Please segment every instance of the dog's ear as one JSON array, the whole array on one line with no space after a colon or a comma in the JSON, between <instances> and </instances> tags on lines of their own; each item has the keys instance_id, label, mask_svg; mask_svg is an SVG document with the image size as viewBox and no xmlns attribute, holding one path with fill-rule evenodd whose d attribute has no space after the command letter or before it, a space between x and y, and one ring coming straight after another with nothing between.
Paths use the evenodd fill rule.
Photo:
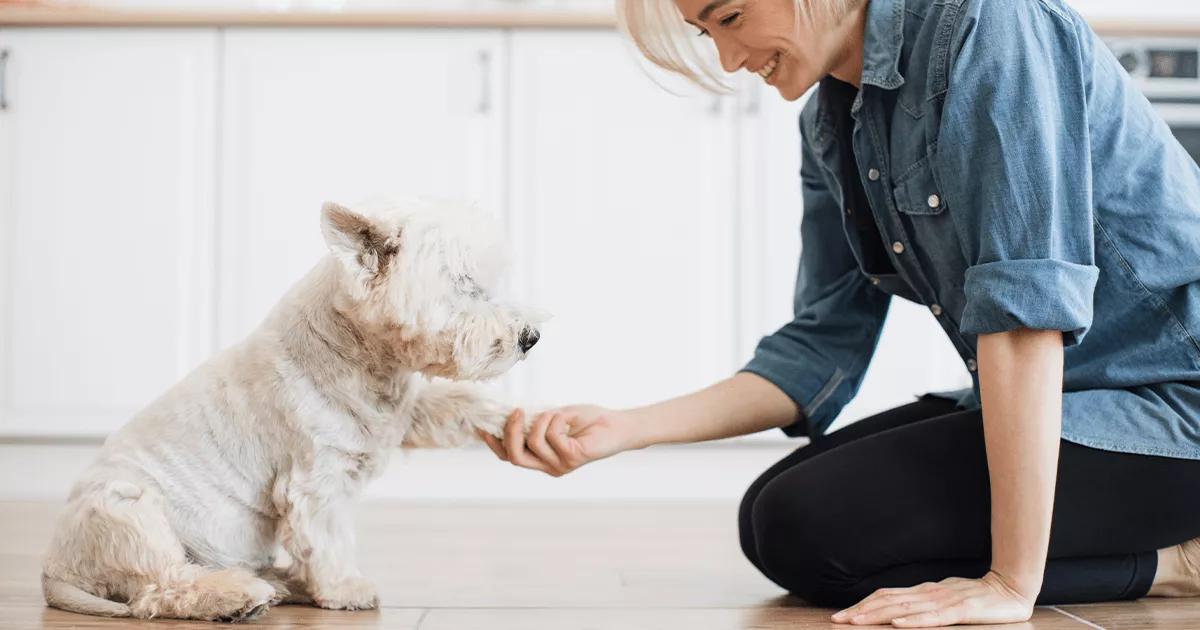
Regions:
<instances>
[{"instance_id":1,"label":"dog's ear","mask_svg":"<svg viewBox=\"0 0 1200 630\"><path fill-rule=\"evenodd\" d=\"M334 254L345 263L373 275L383 269L399 249L397 235L389 233L367 216L333 202L326 202L322 208L322 231L327 245Z\"/></svg>"}]
</instances>

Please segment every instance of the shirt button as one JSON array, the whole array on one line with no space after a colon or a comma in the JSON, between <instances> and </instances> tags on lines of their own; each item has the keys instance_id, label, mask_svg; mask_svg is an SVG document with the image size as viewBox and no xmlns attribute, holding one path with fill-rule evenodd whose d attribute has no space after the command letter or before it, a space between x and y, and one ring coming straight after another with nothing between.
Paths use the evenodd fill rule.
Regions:
<instances>
[{"instance_id":1,"label":"shirt button","mask_svg":"<svg viewBox=\"0 0 1200 630\"><path fill-rule=\"evenodd\" d=\"M905 246L900 242L898 241L893 243L892 247L893 251L897 254L903 254L905 250Z\"/></svg>"},{"instance_id":2,"label":"shirt button","mask_svg":"<svg viewBox=\"0 0 1200 630\"><path fill-rule=\"evenodd\" d=\"M927 201L930 208L937 209L941 204L941 200L939 195L935 194L930 195Z\"/></svg>"},{"instance_id":3,"label":"shirt button","mask_svg":"<svg viewBox=\"0 0 1200 630\"><path fill-rule=\"evenodd\" d=\"M845 210L846 215L850 216L851 214L852 216L852 208L848 207Z\"/></svg>"},{"instance_id":4,"label":"shirt button","mask_svg":"<svg viewBox=\"0 0 1200 630\"><path fill-rule=\"evenodd\" d=\"M876 277L871 277L870 280L871 284L877 286L880 284L880 279Z\"/></svg>"},{"instance_id":5,"label":"shirt button","mask_svg":"<svg viewBox=\"0 0 1200 630\"><path fill-rule=\"evenodd\" d=\"M937 304L935 304L930 307L931 311L934 316L940 316L943 314L943 310L941 306Z\"/></svg>"},{"instance_id":6,"label":"shirt button","mask_svg":"<svg viewBox=\"0 0 1200 630\"><path fill-rule=\"evenodd\" d=\"M966 363L967 367L970 372L976 372L978 368L977 360L973 359L968 359Z\"/></svg>"},{"instance_id":7,"label":"shirt button","mask_svg":"<svg viewBox=\"0 0 1200 630\"><path fill-rule=\"evenodd\" d=\"M868 179L873 182L879 180L881 176L879 169L871 168L868 172Z\"/></svg>"}]
</instances>

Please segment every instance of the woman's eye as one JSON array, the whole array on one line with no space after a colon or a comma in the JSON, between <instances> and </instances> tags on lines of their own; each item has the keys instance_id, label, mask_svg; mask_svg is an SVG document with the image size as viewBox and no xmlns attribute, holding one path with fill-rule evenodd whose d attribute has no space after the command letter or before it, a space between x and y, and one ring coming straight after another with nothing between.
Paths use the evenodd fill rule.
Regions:
<instances>
[{"instance_id":1,"label":"woman's eye","mask_svg":"<svg viewBox=\"0 0 1200 630\"><path fill-rule=\"evenodd\" d=\"M722 27L729 27L735 24L742 15L743 14L739 11L732 13L725 17L720 19L718 22ZM705 37L710 36L707 30L701 28L700 31L697 35L700 37Z\"/></svg>"}]
</instances>

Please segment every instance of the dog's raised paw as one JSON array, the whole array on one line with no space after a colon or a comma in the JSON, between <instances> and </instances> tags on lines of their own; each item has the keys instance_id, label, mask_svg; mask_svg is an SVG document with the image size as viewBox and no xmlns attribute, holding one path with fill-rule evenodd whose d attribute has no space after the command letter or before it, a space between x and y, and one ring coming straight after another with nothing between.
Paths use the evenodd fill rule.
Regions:
<instances>
[{"instance_id":1,"label":"dog's raised paw","mask_svg":"<svg viewBox=\"0 0 1200 630\"><path fill-rule=\"evenodd\" d=\"M372 582L362 577L349 577L313 589L313 602L321 608L341 610L364 610L377 608L379 603L378 593Z\"/></svg>"}]
</instances>

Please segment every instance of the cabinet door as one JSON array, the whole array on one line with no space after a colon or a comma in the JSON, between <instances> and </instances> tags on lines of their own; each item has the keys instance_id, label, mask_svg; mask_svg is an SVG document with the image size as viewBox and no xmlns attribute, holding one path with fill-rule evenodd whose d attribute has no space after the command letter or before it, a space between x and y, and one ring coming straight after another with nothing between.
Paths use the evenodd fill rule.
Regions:
<instances>
[{"instance_id":1,"label":"cabinet door","mask_svg":"<svg viewBox=\"0 0 1200 630\"><path fill-rule=\"evenodd\" d=\"M502 34L488 30L228 29L225 35L223 102L219 332L221 345L237 342L255 327L286 290L326 253L319 229L319 208L326 199L349 203L381 193L421 194L470 199L498 213L501 206L501 124L504 116Z\"/></svg>"},{"instance_id":2,"label":"cabinet door","mask_svg":"<svg viewBox=\"0 0 1200 630\"><path fill-rule=\"evenodd\" d=\"M8 104L0 114L0 353L0 434L104 434L120 424L211 352L213 154L216 34L208 29L19 29L0 31L0 46L8 52L4 89Z\"/></svg>"},{"instance_id":3,"label":"cabinet door","mask_svg":"<svg viewBox=\"0 0 1200 630\"><path fill-rule=\"evenodd\" d=\"M511 227L520 265L516 288L555 315L543 329L543 341L514 372L514 392L523 404L586 402L623 405L647 402L694 389L730 374L735 367L735 169L733 113L728 100L706 95L684 98L664 91L639 67L634 50L612 31L559 33L524 31L513 35L512 50Z\"/></svg>"},{"instance_id":4,"label":"cabinet door","mask_svg":"<svg viewBox=\"0 0 1200 630\"><path fill-rule=\"evenodd\" d=\"M793 300L800 246L800 226L803 210L800 180L800 134L798 120L809 94L795 102L789 102L780 97L776 89L767 85L756 75L747 75L739 79L740 144L740 185L739 206L740 240L739 349L741 358L748 362L762 337L792 319Z\"/></svg>"}]
</instances>

